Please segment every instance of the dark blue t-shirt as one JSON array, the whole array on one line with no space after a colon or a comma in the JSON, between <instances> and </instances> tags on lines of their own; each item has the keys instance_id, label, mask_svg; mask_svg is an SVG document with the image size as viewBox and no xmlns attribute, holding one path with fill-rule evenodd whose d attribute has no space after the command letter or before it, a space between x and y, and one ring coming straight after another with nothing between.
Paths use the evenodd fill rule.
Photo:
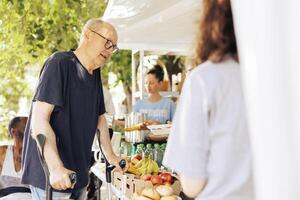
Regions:
<instances>
[{"instance_id":1,"label":"dark blue t-shirt","mask_svg":"<svg viewBox=\"0 0 300 200\"><path fill-rule=\"evenodd\" d=\"M88 184L88 176L91 154L91 148L96 130L99 116L105 113L105 110L100 73L100 69L94 70L92 75L85 69L72 51L67 52L57 52L47 59L41 71L37 88L34 96L33 101L39 101L46 102L55 106L50 119L50 124L56 136L57 148L61 159L65 167L77 173L77 182L74 189L75 191L84 187ZM45 189L45 176L39 160L36 143L30 135L31 115L31 110L24 136L22 163L23 172L22 183Z\"/></svg>"}]
</instances>

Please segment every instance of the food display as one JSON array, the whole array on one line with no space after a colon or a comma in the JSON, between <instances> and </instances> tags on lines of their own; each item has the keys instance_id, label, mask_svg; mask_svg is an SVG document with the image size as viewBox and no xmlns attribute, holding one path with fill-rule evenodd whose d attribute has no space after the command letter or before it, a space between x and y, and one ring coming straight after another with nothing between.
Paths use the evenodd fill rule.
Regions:
<instances>
[{"instance_id":1,"label":"food display","mask_svg":"<svg viewBox=\"0 0 300 200\"><path fill-rule=\"evenodd\" d=\"M159 166L158 166L157 162L151 159L149 154L145 154L143 158L139 160L137 159L141 157L138 155L137 155L131 159L131 161L129 164L130 168L129 166L128 172L133 174L143 176L147 174L158 174L159 170Z\"/></svg>"},{"instance_id":2,"label":"food display","mask_svg":"<svg viewBox=\"0 0 300 200\"><path fill-rule=\"evenodd\" d=\"M113 171L113 186L118 190L122 190L128 199L145 200L176 200L180 199L178 196L181 190L181 186L179 181L174 174L168 171L162 164L163 157L166 147L166 142L164 141L155 142L151 141L144 142L133 142L126 140L126 133L135 133L140 134L144 131L138 131L140 130L149 129L151 131L161 131L165 132L172 128L170 124L159 125L155 124L157 122L146 121L132 124L129 117L128 125L125 129L125 139L120 147L120 155L128 161L129 167L125 175L117 171ZM162 136L162 135L156 133L155 137ZM126 181L126 186L124 189L124 181Z\"/></svg>"},{"instance_id":3,"label":"food display","mask_svg":"<svg viewBox=\"0 0 300 200\"><path fill-rule=\"evenodd\" d=\"M124 130L124 131L128 131L128 132L132 131L147 130L147 126L156 125L160 124L159 123L154 121L143 121L145 122L141 122L136 124L129 127L125 127Z\"/></svg>"},{"instance_id":4,"label":"food display","mask_svg":"<svg viewBox=\"0 0 300 200\"><path fill-rule=\"evenodd\" d=\"M147 187L142 190L140 194L138 193L134 193L133 196L133 200L140 200L144 199L153 200L178 200L179 198L178 196L174 194L173 188L171 186L163 185L159 185L161 186L153 187Z\"/></svg>"},{"instance_id":5,"label":"food display","mask_svg":"<svg viewBox=\"0 0 300 200\"><path fill-rule=\"evenodd\" d=\"M155 125L151 124L153 125L149 125L146 127L150 130L152 134L157 135L169 135L170 131L170 130L172 126L171 124L163 124Z\"/></svg>"},{"instance_id":6,"label":"food display","mask_svg":"<svg viewBox=\"0 0 300 200\"><path fill-rule=\"evenodd\" d=\"M150 182L154 185L170 185L174 183L174 181L172 175L168 172L163 172L158 175L153 175L147 174L141 177L142 180L147 181L152 181Z\"/></svg>"}]
</instances>

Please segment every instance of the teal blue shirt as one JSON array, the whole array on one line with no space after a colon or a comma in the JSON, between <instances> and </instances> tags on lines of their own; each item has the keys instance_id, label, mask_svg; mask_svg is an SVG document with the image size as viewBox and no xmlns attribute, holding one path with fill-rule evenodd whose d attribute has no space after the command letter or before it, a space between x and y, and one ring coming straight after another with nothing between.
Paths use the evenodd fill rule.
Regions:
<instances>
[{"instance_id":1,"label":"teal blue shirt","mask_svg":"<svg viewBox=\"0 0 300 200\"><path fill-rule=\"evenodd\" d=\"M173 116L175 112L175 105L173 101L171 99L167 98L162 98L160 101L156 102L151 102L147 99L139 100L134 106L133 110L134 112L147 113L148 117L147 120L159 121L160 123L165 124L167 120L172 121Z\"/></svg>"}]
</instances>

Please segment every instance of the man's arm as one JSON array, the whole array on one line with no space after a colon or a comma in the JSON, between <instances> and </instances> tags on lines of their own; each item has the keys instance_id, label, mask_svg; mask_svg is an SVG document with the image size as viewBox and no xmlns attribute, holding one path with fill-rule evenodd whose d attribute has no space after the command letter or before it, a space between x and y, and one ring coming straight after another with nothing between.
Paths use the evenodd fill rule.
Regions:
<instances>
[{"instance_id":1,"label":"man's arm","mask_svg":"<svg viewBox=\"0 0 300 200\"><path fill-rule=\"evenodd\" d=\"M50 183L53 188L60 190L64 190L71 187L71 183L69 179L69 174L73 172L65 168L64 167L59 155L57 148L56 139L55 133L50 125L50 117L52 112L55 106L44 102L37 101L32 104L33 106L31 124L31 133L34 139L38 134L42 134L46 136L46 142L44 148L44 156L50 172Z\"/></svg>"},{"instance_id":2,"label":"man's arm","mask_svg":"<svg viewBox=\"0 0 300 200\"><path fill-rule=\"evenodd\" d=\"M0 173L1 175L2 171L4 161L6 154L7 146L0 146Z\"/></svg>"},{"instance_id":3,"label":"man's arm","mask_svg":"<svg viewBox=\"0 0 300 200\"><path fill-rule=\"evenodd\" d=\"M115 155L115 154L113 151L109 134L108 127L105 116L103 113L99 118L98 121L97 129L100 130L100 138L101 146L102 146L106 157L110 163L110 164L115 165L117 169L121 170L119 166L119 161L122 159ZM126 163L125 172L129 166Z\"/></svg>"},{"instance_id":4,"label":"man's arm","mask_svg":"<svg viewBox=\"0 0 300 200\"><path fill-rule=\"evenodd\" d=\"M190 198L195 198L201 193L204 188L206 184L206 181L201 180L189 177L183 176L181 174L180 179L181 183L184 194Z\"/></svg>"}]
</instances>

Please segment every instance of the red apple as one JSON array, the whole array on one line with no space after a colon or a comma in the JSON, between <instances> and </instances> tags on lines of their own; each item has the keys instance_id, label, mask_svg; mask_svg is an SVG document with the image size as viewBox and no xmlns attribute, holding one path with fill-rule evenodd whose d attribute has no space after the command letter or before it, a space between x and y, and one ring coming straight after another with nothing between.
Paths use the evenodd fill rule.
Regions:
<instances>
[{"instance_id":1,"label":"red apple","mask_svg":"<svg viewBox=\"0 0 300 200\"><path fill-rule=\"evenodd\" d=\"M172 184L173 182L173 178L171 174L167 172L164 172L159 175L161 178L163 182L164 183L168 183Z\"/></svg>"},{"instance_id":2,"label":"red apple","mask_svg":"<svg viewBox=\"0 0 300 200\"><path fill-rule=\"evenodd\" d=\"M156 175L154 175L151 177L151 181L153 185L161 185L163 182L160 176Z\"/></svg>"},{"instance_id":3,"label":"red apple","mask_svg":"<svg viewBox=\"0 0 300 200\"><path fill-rule=\"evenodd\" d=\"M133 158L139 159L138 160L140 161L142 158L142 156L138 154Z\"/></svg>"},{"instance_id":4,"label":"red apple","mask_svg":"<svg viewBox=\"0 0 300 200\"><path fill-rule=\"evenodd\" d=\"M141 176L142 180L146 181L150 181L152 176L148 174L145 174L147 175L143 175L142 178Z\"/></svg>"}]
</instances>

